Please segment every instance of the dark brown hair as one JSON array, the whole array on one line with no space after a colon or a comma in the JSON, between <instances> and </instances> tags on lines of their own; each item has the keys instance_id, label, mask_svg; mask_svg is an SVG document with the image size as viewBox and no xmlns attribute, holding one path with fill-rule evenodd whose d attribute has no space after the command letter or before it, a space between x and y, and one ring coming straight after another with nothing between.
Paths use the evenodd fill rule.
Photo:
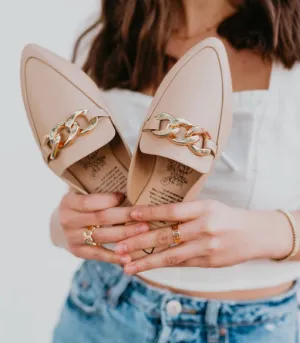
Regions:
<instances>
[{"instance_id":1,"label":"dark brown hair","mask_svg":"<svg viewBox=\"0 0 300 343\"><path fill-rule=\"evenodd\" d=\"M184 19L183 0L102 0L102 9L100 19L80 36L76 43L73 56L75 61L80 44L85 36L95 30L99 30L93 42L83 69L102 89L108 89L116 87L139 91L158 86L168 69L168 58L165 53L167 43L172 33ZM300 59L300 1L292 0L230 0L237 8L237 12L232 16L224 20L218 27L218 34L228 40L236 50L247 49L252 49L264 57L281 62L285 67L290 68Z\"/></svg>"}]
</instances>

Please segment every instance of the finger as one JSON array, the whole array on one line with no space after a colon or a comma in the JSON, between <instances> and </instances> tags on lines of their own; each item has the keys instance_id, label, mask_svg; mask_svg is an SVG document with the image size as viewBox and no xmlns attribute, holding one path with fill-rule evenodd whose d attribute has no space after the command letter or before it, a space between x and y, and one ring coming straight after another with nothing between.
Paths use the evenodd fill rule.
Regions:
<instances>
[{"instance_id":1,"label":"finger","mask_svg":"<svg viewBox=\"0 0 300 343\"><path fill-rule=\"evenodd\" d=\"M117 206L124 200L125 195L122 193L97 193L88 195L84 195L72 192L68 192L65 196L62 201L62 206L66 206L74 210L82 212L91 212L105 209Z\"/></svg>"},{"instance_id":2,"label":"finger","mask_svg":"<svg viewBox=\"0 0 300 343\"><path fill-rule=\"evenodd\" d=\"M143 258L150 255L143 250L139 250L127 255L118 255L121 257L125 257L130 256L132 262L133 261ZM155 248L155 252L153 253L157 253L165 250L169 248L167 247L163 247L159 248Z\"/></svg>"},{"instance_id":3,"label":"finger","mask_svg":"<svg viewBox=\"0 0 300 343\"><path fill-rule=\"evenodd\" d=\"M208 268L209 266L209 264L207 256L203 256L199 257L193 258L178 264L179 267L195 267Z\"/></svg>"},{"instance_id":4,"label":"finger","mask_svg":"<svg viewBox=\"0 0 300 343\"><path fill-rule=\"evenodd\" d=\"M131 263L126 265L124 268L125 273L130 274L134 274L153 269L165 267L171 267L187 260L198 256L199 252L199 241L194 241L181 244L178 246L170 248L162 252L150 255L144 258L135 261Z\"/></svg>"},{"instance_id":5,"label":"finger","mask_svg":"<svg viewBox=\"0 0 300 343\"><path fill-rule=\"evenodd\" d=\"M124 226L125 225L120 226L106 227L101 228L96 227L92 235L95 242L98 244L115 243L137 234L146 232L150 229L149 224L145 223L135 223L130 225ZM84 233L87 228L82 228L82 229L71 231L68 237L72 244L84 244L85 242Z\"/></svg>"},{"instance_id":6,"label":"finger","mask_svg":"<svg viewBox=\"0 0 300 343\"><path fill-rule=\"evenodd\" d=\"M132 219L140 221L174 221L172 222L181 221L187 221L198 218L202 210L200 201L195 201L193 202L186 202L170 204L163 205L157 206L141 206L137 207L132 211L131 215Z\"/></svg>"},{"instance_id":7,"label":"finger","mask_svg":"<svg viewBox=\"0 0 300 343\"><path fill-rule=\"evenodd\" d=\"M122 256L122 257L118 256L112 251L103 247L95 247L86 245L80 247L73 251L74 255L81 258L88 260L104 261L105 262L123 265L123 264L131 262L131 258Z\"/></svg>"},{"instance_id":8,"label":"finger","mask_svg":"<svg viewBox=\"0 0 300 343\"><path fill-rule=\"evenodd\" d=\"M168 227L164 228L160 228L152 230L149 232L143 233L127 239L118 243L115 248L115 252L118 254L124 254L133 252L138 250L145 249L149 249L153 247L157 248L159 247L168 246L174 243L173 232L172 227ZM200 224L196 221L192 221L182 224L178 224L178 228L180 235L181 242L185 242L199 237L200 231Z\"/></svg>"},{"instance_id":9,"label":"finger","mask_svg":"<svg viewBox=\"0 0 300 343\"><path fill-rule=\"evenodd\" d=\"M89 226L105 226L110 225L121 224L129 222L132 222L132 218L130 217L130 213L132 210L132 208L126 207L115 207L101 211L89 212L83 212L71 211L64 215L64 221L66 222L68 229L76 229Z\"/></svg>"}]
</instances>

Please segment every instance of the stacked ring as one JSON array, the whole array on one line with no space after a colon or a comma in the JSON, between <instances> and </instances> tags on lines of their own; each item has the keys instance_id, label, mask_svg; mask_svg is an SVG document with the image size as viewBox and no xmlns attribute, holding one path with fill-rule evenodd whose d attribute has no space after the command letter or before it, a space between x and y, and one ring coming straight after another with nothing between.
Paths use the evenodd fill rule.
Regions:
<instances>
[{"instance_id":1,"label":"stacked ring","mask_svg":"<svg viewBox=\"0 0 300 343\"><path fill-rule=\"evenodd\" d=\"M181 242L181 240L179 228L179 223L176 223L171 225L172 230L173 238L174 245L179 245Z\"/></svg>"}]
</instances>

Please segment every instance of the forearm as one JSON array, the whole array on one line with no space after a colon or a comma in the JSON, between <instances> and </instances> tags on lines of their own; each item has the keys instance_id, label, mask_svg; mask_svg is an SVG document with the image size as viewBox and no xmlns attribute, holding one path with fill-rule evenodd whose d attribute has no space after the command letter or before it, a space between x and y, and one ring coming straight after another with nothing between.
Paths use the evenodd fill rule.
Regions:
<instances>
[{"instance_id":1,"label":"forearm","mask_svg":"<svg viewBox=\"0 0 300 343\"><path fill-rule=\"evenodd\" d=\"M281 213L277 211L251 211L246 218L246 225L250 225L252 227L257 238L257 242L256 253L258 258L280 259L289 255L293 246L293 233L290 224L285 216ZM298 229L298 233L300 236L300 211L291 212L294 217L296 222L296 228ZM300 251L292 260L300 261Z\"/></svg>"},{"instance_id":2,"label":"forearm","mask_svg":"<svg viewBox=\"0 0 300 343\"><path fill-rule=\"evenodd\" d=\"M60 224L59 217L59 210L57 207L53 212L51 217L50 224L50 236L53 244L58 247L63 248L65 248L67 243L66 239Z\"/></svg>"}]
</instances>

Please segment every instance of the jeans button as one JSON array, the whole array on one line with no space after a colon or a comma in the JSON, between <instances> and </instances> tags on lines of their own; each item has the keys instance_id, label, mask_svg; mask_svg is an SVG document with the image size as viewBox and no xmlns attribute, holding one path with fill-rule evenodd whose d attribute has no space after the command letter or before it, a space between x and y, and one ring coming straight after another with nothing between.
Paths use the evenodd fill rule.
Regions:
<instances>
[{"instance_id":1,"label":"jeans button","mask_svg":"<svg viewBox=\"0 0 300 343\"><path fill-rule=\"evenodd\" d=\"M182 306L180 302L176 300L170 300L166 305L166 311L168 315L172 316L176 316L182 312Z\"/></svg>"}]
</instances>

